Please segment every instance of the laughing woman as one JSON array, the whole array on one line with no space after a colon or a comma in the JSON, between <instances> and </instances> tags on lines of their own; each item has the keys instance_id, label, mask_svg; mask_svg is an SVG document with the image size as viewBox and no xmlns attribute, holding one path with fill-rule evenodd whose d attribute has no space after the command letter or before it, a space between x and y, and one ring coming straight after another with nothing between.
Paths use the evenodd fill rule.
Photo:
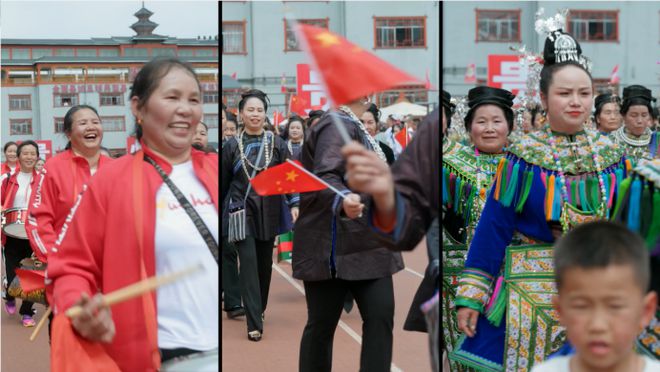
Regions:
<instances>
[{"instance_id":1,"label":"laughing woman","mask_svg":"<svg viewBox=\"0 0 660 372\"><path fill-rule=\"evenodd\" d=\"M47 167L39 177L38 186L30 203L29 216L29 222L26 226L30 243L34 252L42 262L47 262L47 255L52 248L63 224L78 195L89 180L99 169L110 163L112 159L101 154L101 144L103 136L103 129L99 115L94 107L86 105L78 105L69 109L64 118L64 132L69 140L65 151L48 160Z\"/></svg>"}]
</instances>

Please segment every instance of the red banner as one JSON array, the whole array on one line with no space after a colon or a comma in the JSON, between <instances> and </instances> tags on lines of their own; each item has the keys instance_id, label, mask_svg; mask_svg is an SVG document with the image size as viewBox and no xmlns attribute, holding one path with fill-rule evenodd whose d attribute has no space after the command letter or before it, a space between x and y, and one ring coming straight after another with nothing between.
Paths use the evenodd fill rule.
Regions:
<instances>
[{"instance_id":1,"label":"red banner","mask_svg":"<svg viewBox=\"0 0 660 372\"><path fill-rule=\"evenodd\" d=\"M53 93L68 93L72 94L79 93L90 93L94 92L99 93L125 93L127 90L127 86L124 84L68 84L63 84L61 85L54 85L53 89Z\"/></svg>"},{"instance_id":2,"label":"red banner","mask_svg":"<svg viewBox=\"0 0 660 372\"><path fill-rule=\"evenodd\" d=\"M516 55L488 55L488 86L498 88L509 90L515 95L517 95L519 91L526 91L527 70L520 62L520 57Z\"/></svg>"},{"instance_id":3,"label":"red banner","mask_svg":"<svg viewBox=\"0 0 660 372\"><path fill-rule=\"evenodd\" d=\"M297 95L306 105L302 108L307 115L310 110L319 109L324 110L328 110L329 106L327 103L327 96L317 72L311 70L309 64L297 64Z\"/></svg>"},{"instance_id":4,"label":"red banner","mask_svg":"<svg viewBox=\"0 0 660 372\"><path fill-rule=\"evenodd\" d=\"M35 142L39 145L39 150L40 158L46 160L50 159L53 155L52 146L52 141L50 140L36 140Z\"/></svg>"}]
</instances>

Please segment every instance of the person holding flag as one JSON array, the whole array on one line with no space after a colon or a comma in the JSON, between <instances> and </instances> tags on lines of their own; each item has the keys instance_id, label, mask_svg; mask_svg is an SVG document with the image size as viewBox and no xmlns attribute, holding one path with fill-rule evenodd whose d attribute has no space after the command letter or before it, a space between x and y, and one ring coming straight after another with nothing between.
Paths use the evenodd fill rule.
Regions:
<instances>
[{"instance_id":1,"label":"person holding flag","mask_svg":"<svg viewBox=\"0 0 660 372\"><path fill-rule=\"evenodd\" d=\"M228 199L223 211L223 236L236 246L240 261L239 282L247 320L248 340L260 342L263 332L264 313L267 305L272 269L272 251L275 237L280 232L281 216L281 196L259 196L248 182L260 172L284 162L290 157L286 144L282 138L264 129L268 104L266 94L259 90L253 89L242 94L242 98L239 104L239 121L243 122L244 128L237 136L229 139L222 149L222 200ZM294 223L298 217L298 195L292 192L286 197L289 210Z\"/></svg>"},{"instance_id":2,"label":"person holding flag","mask_svg":"<svg viewBox=\"0 0 660 372\"><path fill-rule=\"evenodd\" d=\"M301 43L310 56L326 90L331 109L310 129L302 151L301 162L306 169L331 187L327 189L301 194L301 217L295 224L293 264L293 277L304 281L308 318L301 340L299 372L329 372L332 367L332 352L333 338L346 296L350 292L355 299L363 319L362 349L360 371L390 371L392 358L394 302L392 275L404 268L400 253L392 252L379 242L366 238L369 228L366 224L369 212L361 202L361 196L351 191L345 180L346 170L341 154L342 145L352 141L359 142L387 168L386 158L381 148L359 119L370 106L369 96L373 93L400 84L418 80L328 30L306 25L298 25L297 29Z\"/></svg>"}]
</instances>

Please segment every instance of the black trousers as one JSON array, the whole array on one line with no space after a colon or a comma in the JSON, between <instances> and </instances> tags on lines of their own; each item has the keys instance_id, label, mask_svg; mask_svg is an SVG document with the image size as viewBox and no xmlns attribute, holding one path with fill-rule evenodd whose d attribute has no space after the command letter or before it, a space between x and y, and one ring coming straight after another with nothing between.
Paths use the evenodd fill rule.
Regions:
<instances>
[{"instance_id":1,"label":"black trousers","mask_svg":"<svg viewBox=\"0 0 660 372\"><path fill-rule=\"evenodd\" d=\"M20 268L20 261L31 256L32 252L28 239L18 239L7 236L4 248L4 256L6 268L7 284L9 286L16 276L15 269ZM22 302L19 312L20 315L34 315L33 308L33 303L28 301L22 301ZM7 292L6 297L7 300L15 300Z\"/></svg>"},{"instance_id":2,"label":"black trousers","mask_svg":"<svg viewBox=\"0 0 660 372\"><path fill-rule=\"evenodd\" d=\"M394 299L392 276L384 278L358 281L349 281L338 279L322 281L304 281L305 293L308 311L308 320L302 336L299 361L299 372L330 372L332 368L333 339L347 293L351 293L355 299L363 321L362 332L362 345L359 372L389 372L391 368L393 337Z\"/></svg>"},{"instance_id":3,"label":"black trousers","mask_svg":"<svg viewBox=\"0 0 660 372\"><path fill-rule=\"evenodd\" d=\"M228 243L226 237L224 237L222 243L222 286L224 293L224 310L227 311L242 306L239 283L238 262L238 255L236 247L233 243Z\"/></svg>"},{"instance_id":4,"label":"black trousers","mask_svg":"<svg viewBox=\"0 0 660 372\"><path fill-rule=\"evenodd\" d=\"M240 291L246 313L247 326L248 332L258 330L263 332L263 324L261 316L266 310L272 273L272 265L273 247L274 239L266 240L258 240L248 235L245 240L235 243L239 259L239 281Z\"/></svg>"}]
</instances>

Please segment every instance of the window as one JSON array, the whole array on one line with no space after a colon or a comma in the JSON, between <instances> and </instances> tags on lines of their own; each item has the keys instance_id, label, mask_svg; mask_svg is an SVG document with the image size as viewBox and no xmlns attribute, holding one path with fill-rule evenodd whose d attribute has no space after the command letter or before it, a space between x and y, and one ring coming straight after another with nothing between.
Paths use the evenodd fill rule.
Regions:
<instances>
[{"instance_id":1,"label":"window","mask_svg":"<svg viewBox=\"0 0 660 372\"><path fill-rule=\"evenodd\" d=\"M191 49L179 49L178 52L178 56L181 57L192 57L193 55L193 50Z\"/></svg>"},{"instance_id":2,"label":"window","mask_svg":"<svg viewBox=\"0 0 660 372\"><path fill-rule=\"evenodd\" d=\"M73 57L74 55L74 49L72 48L59 48L55 49L55 56L66 57Z\"/></svg>"},{"instance_id":3,"label":"window","mask_svg":"<svg viewBox=\"0 0 660 372\"><path fill-rule=\"evenodd\" d=\"M74 94L59 93L55 93L54 96L54 107L71 107L79 104L78 95L79 94L73 93Z\"/></svg>"},{"instance_id":4,"label":"window","mask_svg":"<svg viewBox=\"0 0 660 372\"><path fill-rule=\"evenodd\" d=\"M476 9L477 25L477 41L488 42L520 42L520 22L521 10L482 10Z\"/></svg>"},{"instance_id":5,"label":"window","mask_svg":"<svg viewBox=\"0 0 660 372\"><path fill-rule=\"evenodd\" d=\"M9 95L9 111L18 111L22 110L31 111L31 95Z\"/></svg>"},{"instance_id":6,"label":"window","mask_svg":"<svg viewBox=\"0 0 660 372\"><path fill-rule=\"evenodd\" d=\"M246 54L246 23L243 21L238 22L235 21L231 22L222 22L222 35L221 42L223 50L223 54Z\"/></svg>"},{"instance_id":7,"label":"window","mask_svg":"<svg viewBox=\"0 0 660 372\"><path fill-rule=\"evenodd\" d=\"M30 70L12 70L8 72L8 83L18 85L32 85L35 81L35 75L34 71Z\"/></svg>"},{"instance_id":8,"label":"window","mask_svg":"<svg viewBox=\"0 0 660 372\"><path fill-rule=\"evenodd\" d=\"M577 41L618 41L618 11L582 11L570 10L568 16L568 31Z\"/></svg>"},{"instance_id":9,"label":"window","mask_svg":"<svg viewBox=\"0 0 660 372\"><path fill-rule=\"evenodd\" d=\"M54 118L54 133L64 133L64 119L63 117L59 118L55 117L57 118Z\"/></svg>"},{"instance_id":10,"label":"window","mask_svg":"<svg viewBox=\"0 0 660 372\"><path fill-rule=\"evenodd\" d=\"M12 51L12 59L30 59L30 50L28 49L24 49L14 48Z\"/></svg>"},{"instance_id":11,"label":"window","mask_svg":"<svg viewBox=\"0 0 660 372\"><path fill-rule=\"evenodd\" d=\"M80 57L95 57L97 56L97 52L96 49L84 48L77 48L76 51L77 56Z\"/></svg>"},{"instance_id":12,"label":"window","mask_svg":"<svg viewBox=\"0 0 660 372\"><path fill-rule=\"evenodd\" d=\"M119 50L117 49L99 49L99 56L102 57L115 57L119 56Z\"/></svg>"},{"instance_id":13,"label":"window","mask_svg":"<svg viewBox=\"0 0 660 372\"><path fill-rule=\"evenodd\" d=\"M209 49L199 49L195 50L195 55L198 57L212 57L213 55L213 50Z\"/></svg>"},{"instance_id":14,"label":"window","mask_svg":"<svg viewBox=\"0 0 660 372\"><path fill-rule=\"evenodd\" d=\"M122 116L112 116L108 117L101 117L102 125L104 132L121 132L125 131L125 118Z\"/></svg>"},{"instance_id":15,"label":"window","mask_svg":"<svg viewBox=\"0 0 660 372\"><path fill-rule=\"evenodd\" d=\"M1 51L1 58L6 60L10 59L9 50L10 49L2 48Z\"/></svg>"},{"instance_id":16,"label":"window","mask_svg":"<svg viewBox=\"0 0 660 372\"><path fill-rule=\"evenodd\" d=\"M425 17L375 17L374 21L375 29L375 48L422 48L426 47L426 40Z\"/></svg>"},{"instance_id":17,"label":"window","mask_svg":"<svg viewBox=\"0 0 660 372\"><path fill-rule=\"evenodd\" d=\"M428 103L428 92L423 85L413 85L409 86L401 86L396 89L376 94L376 103L378 107L386 107L396 103L397 100L404 98L413 103Z\"/></svg>"},{"instance_id":18,"label":"window","mask_svg":"<svg viewBox=\"0 0 660 372\"><path fill-rule=\"evenodd\" d=\"M100 96L100 106L123 106L124 104L124 97L122 93L101 93Z\"/></svg>"},{"instance_id":19,"label":"window","mask_svg":"<svg viewBox=\"0 0 660 372\"><path fill-rule=\"evenodd\" d=\"M218 91L204 91L203 94L203 102L204 104L211 103L218 103Z\"/></svg>"},{"instance_id":20,"label":"window","mask_svg":"<svg viewBox=\"0 0 660 372\"><path fill-rule=\"evenodd\" d=\"M218 127L218 114L206 114L205 113L203 122L207 125L209 129L219 128Z\"/></svg>"},{"instance_id":21,"label":"window","mask_svg":"<svg viewBox=\"0 0 660 372\"><path fill-rule=\"evenodd\" d=\"M153 49L152 50L152 56L175 56L176 54L175 49L173 48L155 48Z\"/></svg>"},{"instance_id":22,"label":"window","mask_svg":"<svg viewBox=\"0 0 660 372\"><path fill-rule=\"evenodd\" d=\"M290 26L289 22L284 19L285 33L285 51L300 51L301 49L294 30ZM297 21L298 23L328 29L329 21L327 17L326 19L298 19Z\"/></svg>"},{"instance_id":23,"label":"window","mask_svg":"<svg viewBox=\"0 0 660 372\"><path fill-rule=\"evenodd\" d=\"M32 119L10 119L10 135L32 135Z\"/></svg>"},{"instance_id":24,"label":"window","mask_svg":"<svg viewBox=\"0 0 660 372\"><path fill-rule=\"evenodd\" d=\"M53 53L52 49L46 49L34 48L36 49L32 49L32 58L35 59L47 56L49 57L53 55Z\"/></svg>"},{"instance_id":25,"label":"window","mask_svg":"<svg viewBox=\"0 0 660 372\"><path fill-rule=\"evenodd\" d=\"M147 57L148 55L148 50L145 48L128 48L124 50L124 55L130 57Z\"/></svg>"}]
</instances>

